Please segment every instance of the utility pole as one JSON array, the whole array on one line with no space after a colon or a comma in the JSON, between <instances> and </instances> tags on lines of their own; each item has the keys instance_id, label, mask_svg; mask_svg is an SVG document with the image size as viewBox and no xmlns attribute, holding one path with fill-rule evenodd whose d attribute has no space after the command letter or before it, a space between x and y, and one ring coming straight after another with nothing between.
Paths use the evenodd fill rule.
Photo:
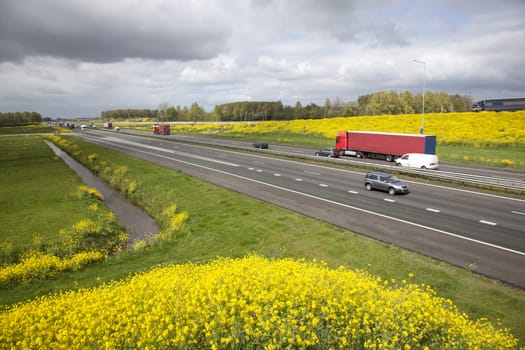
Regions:
<instances>
[{"instance_id":1,"label":"utility pole","mask_svg":"<svg viewBox=\"0 0 525 350\"><path fill-rule=\"evenodd\" d=\"M420 134L423 134L424 132L424 122L425 102L425 96L426 76L426 63L423 61L419 61L421 60L414 59L414 62L418 63L423 64L424 72L423 94L422 97L422 120L421 125Z\"/></svg>"}]
</instances>

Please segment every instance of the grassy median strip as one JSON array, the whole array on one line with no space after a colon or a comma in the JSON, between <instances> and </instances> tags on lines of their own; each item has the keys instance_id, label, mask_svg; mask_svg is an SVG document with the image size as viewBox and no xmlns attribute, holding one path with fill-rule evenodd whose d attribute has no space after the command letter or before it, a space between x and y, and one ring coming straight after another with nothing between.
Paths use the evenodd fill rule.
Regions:
<instances>
[{"instance_id":1,"label":"grassy median strip","mask_svg":"<svg viewBox=\"0 0 525 350\"><path fill-rule=\"evenodd\" d=\"M504 327L509 327L518 339L525 339L525 292L508 287L465 270L386 244L359 235L252 198L241 195L160 166L69 137L61 137L77 145L77 158L107 180L127 193L131 200L141 205L157 219L163 229L171 224L165 210L176 205L177 211L187 213L188 217L184 226L177 234L164 240L159 240L143 248L120 254L105 262L92 265L80 271L69 272L58 276L50 281L34 281L1 293L1 304L10 304L52 292L94 286L117 279L167 263L208 262L218 256L239 257L254 253L273 258L301 258L322 260L332 267L343 266L358 270L365 270L388 281L408 280L415 284L427 284L436 290L438 295L452 300L459 308L473 319L486 317L494 321L499 319ZM115 169L121 169L122 176L115 176ZM135 182L130 191L130 178ZM119 178L124 179L124 183L119 183Z\"/></svg>"}]
</instances>

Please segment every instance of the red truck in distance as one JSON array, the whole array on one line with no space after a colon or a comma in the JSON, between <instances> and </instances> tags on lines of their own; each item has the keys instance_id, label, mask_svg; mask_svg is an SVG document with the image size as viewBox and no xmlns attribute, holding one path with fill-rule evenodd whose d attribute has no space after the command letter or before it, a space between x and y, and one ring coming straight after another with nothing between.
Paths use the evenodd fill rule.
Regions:
<instances>
[{"instance_id":1,"label":"red truck in distance","mask_svg":"<svg viewBox=\"0 0 525 350\"><path fill-rule=\"evenodd\" d=\"M354 156L360 158L370 158L383 159L391 162L407 153L436 154L436 136L432 135L391 133L356 131L345 131L337 134L336 141L336 148L340 155Z\"/></svg>"},{"instance_id":2,"label":"red truck in distance","mask_svg":"<svg viewBox=\"0 0 525 350\"><path fill-rule=\"evenodd\" d=\"M153 134L156 135L170 135L170 125L158 125L158 124L153 126Z\"/></svg>"}]
</instances>

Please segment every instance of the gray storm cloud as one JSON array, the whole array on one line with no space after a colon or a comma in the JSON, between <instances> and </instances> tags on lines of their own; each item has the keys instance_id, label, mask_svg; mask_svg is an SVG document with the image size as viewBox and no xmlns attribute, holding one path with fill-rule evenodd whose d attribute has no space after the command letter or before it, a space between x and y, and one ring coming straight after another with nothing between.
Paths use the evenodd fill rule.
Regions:
<instances>
[{"instance_id":1,"label":"gray storm cloud","mask_svg":"<svg viewBox=\"0 0 525 350\"><path fill-rule=\"evenodd\" d=\"M226 50L226 42L230 29L228 23L220 20L218 14L196 6L199 2L188 2L183 6L176 8L168 2L151 6L147 1L130 8L132 2L106 1L102 7L101 2L57 1L37 1L30 0L22 2L12 1L0 1L0 61L19 61L28 56L48 56L95 62L112 62L130 58L139 58L163 60L186 60L211 58Z\"/></svg>"}]
</instances>

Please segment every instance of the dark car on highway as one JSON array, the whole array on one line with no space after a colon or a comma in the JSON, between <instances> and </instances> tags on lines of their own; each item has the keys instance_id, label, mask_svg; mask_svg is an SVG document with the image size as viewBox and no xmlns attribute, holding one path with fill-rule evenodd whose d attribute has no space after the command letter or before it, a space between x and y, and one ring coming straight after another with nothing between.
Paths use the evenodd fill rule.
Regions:
<instances>
[{"instance_id":1,"label":"dark car on highway","mask_svg":"<svg viewBox=\"0 0 525 350\"><path fill-rule=\"evenodd\" d=\"M256 142L253 145L254 148L263 149L268 149L269 147L268 143L260 141Z\"/></svg>"},{"instance_id":2,"label":"dark car on highway","mask_svg":"<svg viewBox=\"0 0 525 350\"><path fill-rule=\"evenodd\" d=\"M400 180L395 176L387 173L381 172L370 172L366 174L365 181L365 188L369 191L373 189L379 190L387 192L391 195L395 195L397 193L410 193L409 187L406 183Z\"/></svg>"},{"instance_id":3,"label":"dark car on highway","mask_svg":"<svg viewBox=\"0 0 525 350\"><path fill-rule=\"evenodd\" d=\"M331 158L334 157L339 157L339 153L338 153L337 149L333 148L322 148L324 149L320 149L317 153L316 151L315 156L322 156Z\"/></svg>"}]
</instances>

